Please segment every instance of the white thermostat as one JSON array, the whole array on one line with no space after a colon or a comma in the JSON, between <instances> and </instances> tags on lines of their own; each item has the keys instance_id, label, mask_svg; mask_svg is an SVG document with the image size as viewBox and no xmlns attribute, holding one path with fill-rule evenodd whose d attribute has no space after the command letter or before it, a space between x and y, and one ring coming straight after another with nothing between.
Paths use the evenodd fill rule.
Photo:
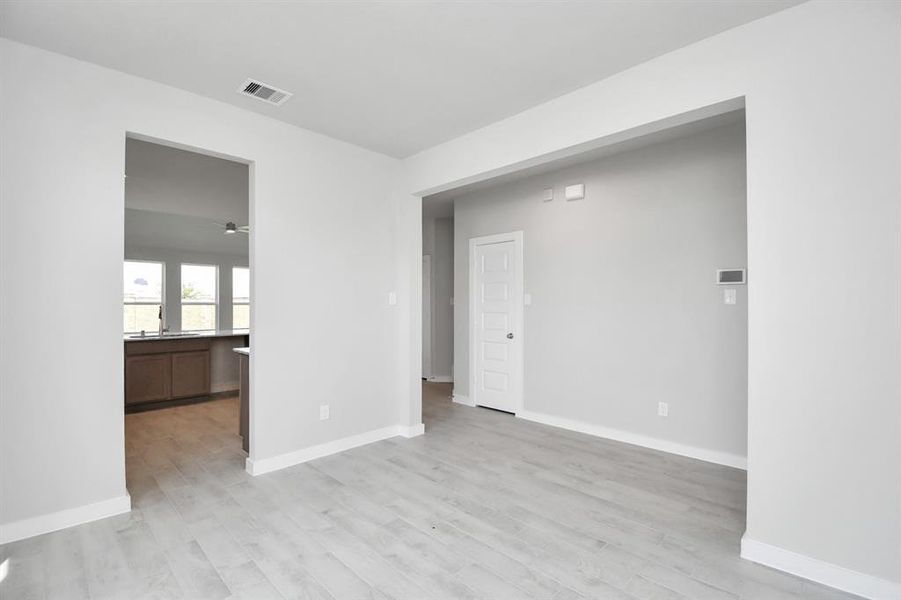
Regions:
<instances>
[{"instance_id":1,"label":"white thermostat","mask_svg":"<svg viewBox=\"0 0 901 600\"><path fill-rule=\"evenodd\" d=\"M570 201L583 199L585 196L585 188L584 184L577 184L569 185L564 188L564 196L565 200Z\"/></svg>"}]
</instances>

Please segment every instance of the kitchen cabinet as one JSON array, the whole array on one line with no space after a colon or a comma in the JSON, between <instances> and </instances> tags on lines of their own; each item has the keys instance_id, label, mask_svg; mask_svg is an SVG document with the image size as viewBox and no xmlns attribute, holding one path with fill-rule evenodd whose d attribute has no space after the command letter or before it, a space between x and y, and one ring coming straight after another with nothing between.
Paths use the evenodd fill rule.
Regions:
<instances>
[{"instance_id":1,"label":"kitchen cabinet","mask_svg":"<svg viewBox=\"0 0 901 600\"><path fill-rule=\"evenodd\" d=\"M173 398L178 398L207 395L210 393L210 354L209 350L188 352L176 352L171 354L172 386L171 392Z\"/></svg>"},{"instance_id":2,"label":"kitchen cabinet","mask_svg":"<svg viewBox=\"0 0 901 600\"><path fill-rule=\"evenodd\" d=\"M249 372L249 348L239 348L234 350L238 355L240 363L239 411L239 434L242 439L242 448L244 452L249 454L250 435L249 428L249 413L250 395Z\"/></svg>"},{"instance_id":3,"label":"kitchen cabinet","mask_svg":"<svg viewBox=\"0 0 901 600\"><path fill-rule=\"evenodd\" d=\"M130 407L157 402L206 396L210 394L210 339L179 339L171 340L145 341L125 344L125 406Z\"/></svg>"},{"instance_id":4,"label":"kitchen cabinet","mask_svg":"<svg viewBox=\"0 0 901 600\"><path fill-rule=\"evenodd\" d=\"M154 355L143 355L126 357L125 376L126 387L125 394L126 405L131 404L156 401L169 399L171 394L171 359L169 354L156 354Z\"/></svg>"}]
</instances>

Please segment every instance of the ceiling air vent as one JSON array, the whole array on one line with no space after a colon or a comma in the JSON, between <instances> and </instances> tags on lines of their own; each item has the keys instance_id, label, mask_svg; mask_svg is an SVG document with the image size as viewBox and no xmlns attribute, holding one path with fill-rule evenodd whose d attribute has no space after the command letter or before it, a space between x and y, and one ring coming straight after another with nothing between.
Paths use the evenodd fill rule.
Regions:
<instances>
[{"instance_id":1,"label":"ceiling air vent","mask_svg":"<svg viewBox=\"0 0 901 600\"><path fill-rule=\"evenodd\" d=\"M282 90L250 78L249 77L238 91L243 94L247 95L277 106L281 105L291 97L292 93Z\"/></svg>"}]
</instances>

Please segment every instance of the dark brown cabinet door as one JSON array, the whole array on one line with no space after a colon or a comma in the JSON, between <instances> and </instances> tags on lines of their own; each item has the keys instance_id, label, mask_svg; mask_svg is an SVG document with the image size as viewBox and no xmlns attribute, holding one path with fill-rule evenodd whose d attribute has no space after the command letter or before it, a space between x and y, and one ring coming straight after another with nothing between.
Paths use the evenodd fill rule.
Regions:
<instances>
[{"instance_id":1,"label":"dark brown cabinet door","mask_svg":"<svg viewBox=\"0 0 901 600\"><path fill-rule=\"evenodd\" d=\"M165 400L170 397L171 366L170 355L166 354L142 355L126 357L125 372L125 380L126 384L125 397L125 405L154 401Z\"/></svg>"},{"instance_id":2,"label":"dark brown cabinet door","mask_svg":"<svg viewBox=\"0 0 901 600\"><path fill-rule=\"evenodd\" d=\"M240 367L240 387L239 396L240 400L239 423L239 433L242 438L242 449L249 454L249 405L250 401L249 394L249 357L244 355L239 355Z\"/></svg>"},{"instance_id":3,"label":"dark brown cabinet door","mask_svg":"<svg viewBox=\"0 0 901 600\"><path fill-rule=\"evenodd\" d=\"M183 398L206 395L210 394L210 354L208 350L193 352L181 352L171 354L172 383L171 398Z\"/></svg>"}]
</instances>

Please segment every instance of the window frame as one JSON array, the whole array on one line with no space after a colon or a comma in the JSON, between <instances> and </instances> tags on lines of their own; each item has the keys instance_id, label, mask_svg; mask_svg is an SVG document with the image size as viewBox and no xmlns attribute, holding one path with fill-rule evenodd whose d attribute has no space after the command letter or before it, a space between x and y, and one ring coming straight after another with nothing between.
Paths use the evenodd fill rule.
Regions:
<instances>
[{"instance_id":1,"label":"window frame","mask_svg":"<svg viewBox=\"0 0 901 600\"><path fill-rule=\"evenodd\" d=\"M123 300L122 305L124 318L124 311L126 306L156 306L161 308L163 312L163 322L166 323L166 262L157 260L147 259L135 259L123 258ZM161 293L159 302L125 302L124 295L124 271L125 263L146 263L159 265L161 269ZM137 330L133 331L123 331L123 335L127 335L140 334L142 330Z\"/></svg>"},{"instance_id":2,"label":"window frame","mask_svg":"<svg viewBox=\"0 0 901 600\"><path fill-rule=\"evenodd\" d=\"M243 331L245 330L249 331L250 327L249 317L250 298L250 266L231 265L231 290L232 312L232 328ZM240 269L247 271L248 277L248 298L246 302L240 302L235 300L235 271ZM248 306L248 327L244 328L239 328L235 327L234 318L235 312L234 310L236 306Z\"/></svg>"},{"instance_id":3,"label":"window frame","mask_svg":"<svg viewBox=\"0 0 901 600\"><path fill-rule=\"evenodd\" d=\"M187 262L181 262L179 265L179 302L181 325L181 331L188 332L214 332L219 330L220 312L219 302L220 298L219 287L219 264L214 264ZM214 294L214 299L212 302L206 301L187 301L182 297L184 284L183 270L185 266L194 267L207 267L213 269L214 277L214 282L213 286ZM214 321L212 329L186 329L184 321L184 308L186 305L191 306L214 306Z\"/></svg>"}]
</instances>

